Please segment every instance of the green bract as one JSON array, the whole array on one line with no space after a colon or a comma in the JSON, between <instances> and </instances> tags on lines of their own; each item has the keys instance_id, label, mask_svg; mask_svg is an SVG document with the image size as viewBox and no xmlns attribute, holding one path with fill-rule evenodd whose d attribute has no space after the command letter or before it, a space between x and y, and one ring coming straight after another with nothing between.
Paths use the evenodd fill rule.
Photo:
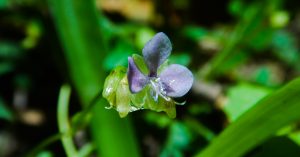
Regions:
<instances>
[{"instance_id":1,"label":"green bract","mask_svg":"<svg viewBox=\"0 0 300 157\"><path fill-rule=\"evenodd\" d=\"M159 96L157 101L154 100L151 94L150 85L148 85L141 91L137 93L133 94L129 91L127 76L127 68L120 66L114 69L105 80L103 92L102 94L104 98L106 98L109 103L109 109L112 108L119 112L120 117L126 117L130 111L131 112L142 109L148 109L159 112L163 111L167 113L170 118L175 118L176 114L175 101L173 100L167 101ZM144 72L147 72L148 70L145 63L140 55L133 55L134 60L139 69ZM162 66L162 68L166 66Z\"/></svg>"}]
</instances>

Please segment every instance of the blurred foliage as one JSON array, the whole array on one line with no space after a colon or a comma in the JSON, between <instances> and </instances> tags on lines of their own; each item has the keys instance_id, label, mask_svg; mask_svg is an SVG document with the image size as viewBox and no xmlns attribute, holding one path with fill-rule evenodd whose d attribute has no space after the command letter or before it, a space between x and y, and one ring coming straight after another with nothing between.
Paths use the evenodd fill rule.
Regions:
<instances>
[{"instance_id":1,"label":"blurred foliage","mask_svg":"<svg viewBox=\"0 0 300 157\"><path fill-rule=\"evenodd\" d=\"M271 90L264 88L248 84L239 84L230 88L229 89L227 97L228 99L224 105L224 110L227 114L230 121L234 121L241 115L253 106L261 99L267 95L271 92Z\"/></svg>"},{"instance_id":2,"label":"blurred foliage","mask_svg":"<svg viewBox=\"0 0 300 157\"><path fill-rule=\"evenodd\" d=\"M186 156L232 156L266 157L299 156L300 145L299 108L299 80L290 82L300 75L300 14L298 1L269 0L255 1L240 0L220 1L175 0L171 1L131 0L91 0L87 1L53 0L44 1L34 0L0 0L0 156L23 156L29 152L41 157L64 156L63 149L67 149L65 145L60 144L57 140L68 137L69 142L74 142L79 156L130 156L173 156L177 157ZM147 73L147 69L140 55L145 43L158 32L164 32L171 38L173 48L172 55L165 65L174 63L188 66L196 76L193 88L185 97L174 101L182 102L186 101L186 105L174 107L170 110L163 106L148 102L144 107L157 111L164 111L168 114L141 109L141 95L132 96L127 90L119 86L119 82L128 83L125 76L128 56L133 56L142 72ZM69 84L72 92L68 106L58 113L56 104L60 87L65 83ZM109 106L118 109L122 118L135 108L124 104L131 100L140 110L123 119L114 112L104 108ZM61 126L68 124L70 133L66 134L59 134L57 114L65 114ZM108 85L114 89L114 93L103 93L110 101L102 100L102 90ZM104 85L105 77L113 74L119 76L115 79L107 79ZM120 73L109 72L119 66ZM177 118L171 119L176 114Z\"/></svg>"},{"instance_id":3,"label":"blurred foliage","mask_svg":"<svg viewBox=\"0 0 300 157\"><path fill-rule=\"evenodd\" d=\"M13 120L13 116L12 113L6 106L2 99L0 99L0 119L11 120L9 121Z\"/></svg>"}]
</instances>

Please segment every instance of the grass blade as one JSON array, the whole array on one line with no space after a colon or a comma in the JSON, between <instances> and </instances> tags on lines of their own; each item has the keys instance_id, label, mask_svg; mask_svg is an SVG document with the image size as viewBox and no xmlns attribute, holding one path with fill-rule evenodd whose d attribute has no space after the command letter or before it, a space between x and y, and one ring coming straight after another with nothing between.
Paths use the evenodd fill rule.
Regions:
<instances>
[{"instance_id":1,"label":"grass blade","mask_svg":"<svg viewBox=\"0 0 300 157\"><path fill-rule=\"evenodd\" d=\"M196 157L212 157L216 156L221 157L239 157L243 155L256 146L260 144L267 139L273 135L279 129L283 127L300 119L300 78L299 78L292 81L285 86L271 94L257 103L256 105L244 114L227 128L205 149L197 154Z\"/></svg>"}]
</instances>

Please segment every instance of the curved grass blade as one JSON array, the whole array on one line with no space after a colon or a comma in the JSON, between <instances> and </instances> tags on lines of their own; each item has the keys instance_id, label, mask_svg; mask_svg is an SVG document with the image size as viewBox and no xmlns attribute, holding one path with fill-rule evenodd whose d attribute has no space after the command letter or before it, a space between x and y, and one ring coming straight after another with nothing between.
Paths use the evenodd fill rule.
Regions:
<instances>
[{"instance_id":1,"label":"curved grass blade","mask_svg":"<svg viewBox=\"0 0 300 157\"><path fill-rule=\"evenodd\" d=\"M295 122L300 119L300 78L299 78L292 81L285 86L259 101L255 106L245 113L238 119L227 128L215 139L212 142L207 148L197 154L196 157L239 157L243 155L249 151L256 146L260 144L270 137L275 134L277 130L291 123Z\"/></svg>"}]
</instances>

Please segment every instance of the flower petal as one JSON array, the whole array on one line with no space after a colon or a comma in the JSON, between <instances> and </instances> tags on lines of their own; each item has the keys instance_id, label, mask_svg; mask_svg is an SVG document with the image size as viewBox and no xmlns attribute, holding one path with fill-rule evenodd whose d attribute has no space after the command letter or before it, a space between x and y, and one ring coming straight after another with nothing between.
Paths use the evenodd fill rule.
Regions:
<instances>
[{"instance_id":1,"label":"flower petal","mask_svg":"<svg viewBox=\"0 0 300 157\"><path fill-rule=\"evenodd\" d=\"M194 78L193 79L193 75L190 70L183 66L178 64L172 64L169 66L164 70L163 70L159 76L160 79L163 85L164 90L166 91L166 95L172 97L180 97L184 95L189 91L192 86Z\"/></svg>"},{"instance_id":2,"label":"flower petal","mask_svg":"<svg viewBox=\"0 0 300 157\"><path fill-rule=\"evenodd\" d=\"M169 39L164 33L160 32L161 33L157 33L151 40L147 42L142 51L143 51L143 53L144 59L150 71L150 76L156 76L158 67L168 58L171 52L172 48L172 47L171 43Z\"/></svg>"},{"instance_id":3,"label":"flower petal","mask_svg":"<svg viewBox=\"0 0 300 157\"><path fill-rule=\"evenodd\" d=\"M139 70L134 62L133 58L129 57L128 58L128 66L127 77L129 85L129 88L132 93L136 93L142 90L144 87L148 82L148 77L147 77L143 74Z\"/></svg>"}]
</instances>

